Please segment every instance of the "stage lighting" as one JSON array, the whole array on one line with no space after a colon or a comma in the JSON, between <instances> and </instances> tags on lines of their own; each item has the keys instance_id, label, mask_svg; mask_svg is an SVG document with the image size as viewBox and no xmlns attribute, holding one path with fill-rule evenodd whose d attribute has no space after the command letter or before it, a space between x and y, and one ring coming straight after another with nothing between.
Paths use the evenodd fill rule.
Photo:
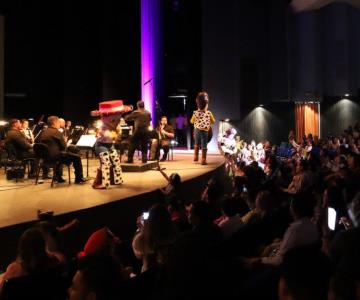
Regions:
<instances>
[{"instance_id":1,"label":"stage lighting","mask_svg":"<svg viewBox=\"0 0 360 300\"><path fill-rule=\"evenodd\" d=\"M8 125L8 122L3 120L0 120L0 126L4 126Z\"/></svg>"},{"instance_id":2,"label":"stage lighting","mask_svg":"<svg viewBox=\"0 0 360 300\"><path fill-rule=\"evenodd\" d=\"M350 96L350 94L344 94L345 98L346 97Z\"/></svg>"},{"instance_id":3,"label":"stage lighting","mask_svg":"<svg viewBox=\"0 0 360 300\"><path fill-rule=\"evenodd\" d=\"M229 122L231 120L227 118L228 119L224 119L224 122Z\"/></svg>"},{"instance_id":4,"label":"stage lighting","mask_svg":"<svg viewBox=\"0 0 360 300\"><path fill-rule=\"evenodd\" d=\"M263 104L259 104L259 107L263 107L264 105Z\"/></svg>"}]
</instances>

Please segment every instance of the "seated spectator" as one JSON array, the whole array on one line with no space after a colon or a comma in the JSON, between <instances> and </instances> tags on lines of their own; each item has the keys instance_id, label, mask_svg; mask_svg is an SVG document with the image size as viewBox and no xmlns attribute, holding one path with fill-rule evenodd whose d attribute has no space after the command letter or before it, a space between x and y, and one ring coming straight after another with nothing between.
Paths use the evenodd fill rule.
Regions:
<instances>
[{"instance_id":1,"label":"seated spectator","mask_svg":"<svg viewBox=\"0 0 360 300\"><path fill-rule=\"evenodd\" d=\"M147 220L144 220L144 225L134 237L132 244L135 256L140 259L142 259L143 264L142 267L142 273L152 268L155 268L163 266L167 259L168 250L174 243L177 237L176 227L172 221L170 215L165 206L154 204L149 211L149 216Z\"/></svg>"},{"instance_id":2,"label":"seated spectator","mask_svg":"<svg viewBox=\"0 0 360 300\"><path fill-rule=\"evenodd\" d=\"M291 299L302 300L316 300L327 299L327 291L330 274L330 265L328 259L316 247L305 246L301 247L298 247L288 251L284 256L281 266L281 277L279 283L279 300L287 300Z\"/></svg>"},{"instance_id":3,"label":"seated spectator","mask_svg":"<svg viewBox=\"0 0 360 300\"><path fill-rule=\"evenodd\" d=\"M250 197L247 202L249 206L250 211L241 218L241 220L243 224L247 224L253 222L257 219L262 219L265 215L270 213L273 205L271 196L269 191L260 191L257 195L255 201L256 202L252 202Z\"/></svg>"},{"instance_id":4,"label":"seated spectator","mask_svg":"<svg viewBox=\"0 0 360 300\"><path fill-rule=\"evenodd\" d=\"M310 188L312 184L310 176L308 172L308 162L305 160L299 160L301 161L297 162L295 174L292 180L292 181L287 188L283 189L284 192L291 194L295 194L305 192Z\"/></svg>"},{"instance_id":5,"label":"seated spectator","mask_svg":"<svg viewBox=\"0 0 360 300\"><path fill-rule=\"evenodd\" d=\"M25 231L21 236L19 240L17 258L8 266L0 284L0 294L4 283L7 279L24 276L32 274L46 271L56 267L59 265L59 261L56 256L50 253L46 249L46 243L44 237L40 229L34 228L30 228Z\"/></svg>"},{"instance_id":6,"label":"seated spectator","mask_svg":"<svg viewBox=\"0 0 360 300\"><path fill-rule=\"evenodd\" d=\"M319 241L319 234L316 226L310 220L310 218L313 214L313 205L309 199L303 197L300 195L294 197L290 206L290 211L294 219L285 233L283 239L272 244L268 250L272 250L267 256L251 261L254 262L260 262L264 264L279 265L282 261L284 254L291 249L297 247L305 245L314 244Z\"/></svg>"},{"instance_id":7,"label":"seated spectator","mask_svg":"<svg viewBox=\"0 0 360 300\"><path fill-rule=\"evenodd\" d=\"M221 230L224 239L227 239L235 233L242 226L242 222L239 213L240 208L239 201L236 199L232 197L226 197L222 202L222 209L224 216L223 220L218 224Z\"/></svg>"},{"instance_id":8,"label":"seated spectator","mask_svg":"<svg viewBox=\"0 0 360 300\"><path fill-rule=\"evenodd\" d=\"M122 295L126 294L122 288L122 275L119 269L112 259L108 257L88 256L79 260L78 269L73 279L72 284L68 291L69 295L69 300L88 299L105 300L120 299Z\"/></svg>"}]
</instances>

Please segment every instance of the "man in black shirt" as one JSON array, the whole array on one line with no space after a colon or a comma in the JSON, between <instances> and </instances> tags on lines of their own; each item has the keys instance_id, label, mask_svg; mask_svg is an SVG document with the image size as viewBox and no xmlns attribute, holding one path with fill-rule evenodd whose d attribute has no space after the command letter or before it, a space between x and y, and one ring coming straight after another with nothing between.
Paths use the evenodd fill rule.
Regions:
<instances>
[{"instance_id":1,"label":"man in black shirt","mask_svg":"<svg viewBox=\"0 0 360 300\"><path fill-rule=\"evenodd\" d=\"M156 138L152 140L151 147L151 155L150 160L158 160L160 155L160 149L163 148L164 153L162 158L161 161L166 161L170 146L171 139L175 138L174 137L174 130L172 126L168 125L167 117L162 115L159 126L156 128L156 132L157 136Z\"/></svg>"},{"instance_id":2,"label":"man in black shirt","mask_svg":"<svg viewBox=\"0 0 360 300\"><path fill-rule=\"evenodd\" d=\"M12 155L17 159L35 158L35 155L32 149L32 144L29 143L25 135L21 131L22 126L18 119L12 119L10 122L10 128L5 135L7 136L5 144L8 152ZM30 161L31 168L28 174L29 178L34 177L36 172L35 161Z\"/></svg>"},{"instance_id":3,"label":"man in black shirt","mask_svg":"<svg viewBox=\"0 0 360 300\"><path fill-rule=\"evenodd\" d=\"M141 150L142 154L142 162L145 163L147 162L147 154L148 136L148 132L150 124L151 119L151 115L149 111L145 110L143 101L137 101L137 107L138 109L134 111L130 114L125 117L125 121L134 121L134 133L131 139L128 154L128 158L127 163L133 163L133 158L136 147L139 146Z\"/></svg>"},{"instance_id":4,"label":"man in black shirt","mask_svg":"<svg viewBox=\"0 0 360 300\"><path fill-rule=\"evenodd\" d=\"M55 160L59 160L64 163L73 163L75 171L75 183L78 184L84 183L85 179L83 177L83 171L81 159L79 155L67 152L66 151L66 143L63 134L59 131L60 125L59 117L53 116L48 117L48 128L43 131L40 135L39 139L41 143L45 143L49 147L50 157ZM57 167L55 171L58 182L64 182L64 180L61 176L61 168Z\"/></svg>"}]
</instances>

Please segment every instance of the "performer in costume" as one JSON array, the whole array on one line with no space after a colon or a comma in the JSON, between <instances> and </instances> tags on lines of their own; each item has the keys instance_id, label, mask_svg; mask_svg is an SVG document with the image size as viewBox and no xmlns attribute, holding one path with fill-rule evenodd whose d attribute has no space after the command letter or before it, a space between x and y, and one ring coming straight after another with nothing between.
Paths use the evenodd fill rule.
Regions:
<instances>
[{"instance_id":1,"label":"performer in costume","mask_svg":"<svg viewBox=\"0 0 360 300\"><path fill-rule=\"evenodd\" d=\"M221 153L224 155L226 160L225 167L227 174L231 174L230 173L231 170L233 174L235 174L236 166L236 155L238 151L236 142L235 137L237 131L233 128L226 130L225 136L224 134L219 141Z\"/></svg>"},{"instance_id":2,"label":"performer in costume","mask_svg":"<svg viewBox=\"0 0 360 300\"><path fill-rule=\"evenodd\" d=\"M123 101L119 100L115 100L111 101L107 101L99 103L99 110L90 112L92 116L101 116L101 125L98 129L97 136L97 140L95 146L95 151L100 159L100 166L95 180L93 184L93 188L98 189L106 189L110 187L111 168L113 172L114 185L118 185L123 183L121 166L119 156L114 146L114 143L117 137L116 129L120 121L121 115L126 112L132 111L132 106L123 105Z\"/></svg>"},{"instance_id":3,"label":"performer in costume","mask_svg":"<svg viewBox=\"0 0 360 300\"><path fill-rule=\"evenodd\" d=\"M206 160L207 154L207 143L210 141L209 136L211 136L211 125L215 123L214 115L208 110L208 106L209 100L207 92L201 92L197 95L196 102L198 110L194 111L192 117L190 121L194 126L194 136L195 140L194 151L194 161L198 161L199 157L199 151L201 147L202 153L202 157L201 162L202 166L207 164Z\"/></svg>"}]
</instances>

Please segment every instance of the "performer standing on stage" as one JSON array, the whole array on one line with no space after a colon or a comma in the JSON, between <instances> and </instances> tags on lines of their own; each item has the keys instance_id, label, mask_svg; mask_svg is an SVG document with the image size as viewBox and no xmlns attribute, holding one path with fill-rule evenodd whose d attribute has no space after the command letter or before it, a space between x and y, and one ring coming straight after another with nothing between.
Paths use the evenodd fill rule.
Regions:
<instances>
[{"instance_id":1,"label":"performer standing on stage","mask_svg":"<svg viewBox=\"0 0 360 300\"><path fill-rule=\"evenodd\" d=\"M136 147L140 147L142 154L142 163L147 163L147 148L149 140L148 136L151 118L151 115L149 111L145 110L145 106L144 101L137 101L137 109L130 114L125 117L125 121L134 121L134 132L131 138L130 143L128 154L128 158L127 163L133 163L133 158L135 151Z\"/></svg>"},{"instance_id":2,"label":"performer standing on stage","mask_svg":"<svg viewBox=\"0 0 360 300\"><path fill-rule=\"evenodd\" d=\"M209 133L211 129L211 125L215 123L215 119L212 113L208 110L208 106L209 100L207 92L201 92L197 95L196 102L198 109L192 113L193 115L190 121L194 126L194 135L195 139L194 152L194 161L198 161L199 157L199 150L201 147L202 153L201 165L207 165L206 159L207 155L207 144L209 141Z\"/></svg>"},{"instance_id":3,"label":"performer standing on stage","mask_svg":"<svg viewBox=\"0 0 360 300\"><path fill-rule=\"evenodd\" d=\"M121 114L132 110L132 106L125 106L121 100L115 100L111 101L107 101L99 103L99 111L92 111L91 116L101 116L101 121L102 123L97 133L97 140L95 146L95 151L100 159L100 166L95 180L93 184L93 188L98 189L107 189L110 185L110 173L112 168L114 180L114 184L118 185L123 183L121 166L119 156L114 146L114 143L117 137L116 129L120 121Z\"/></svg>"}]
</instances>

